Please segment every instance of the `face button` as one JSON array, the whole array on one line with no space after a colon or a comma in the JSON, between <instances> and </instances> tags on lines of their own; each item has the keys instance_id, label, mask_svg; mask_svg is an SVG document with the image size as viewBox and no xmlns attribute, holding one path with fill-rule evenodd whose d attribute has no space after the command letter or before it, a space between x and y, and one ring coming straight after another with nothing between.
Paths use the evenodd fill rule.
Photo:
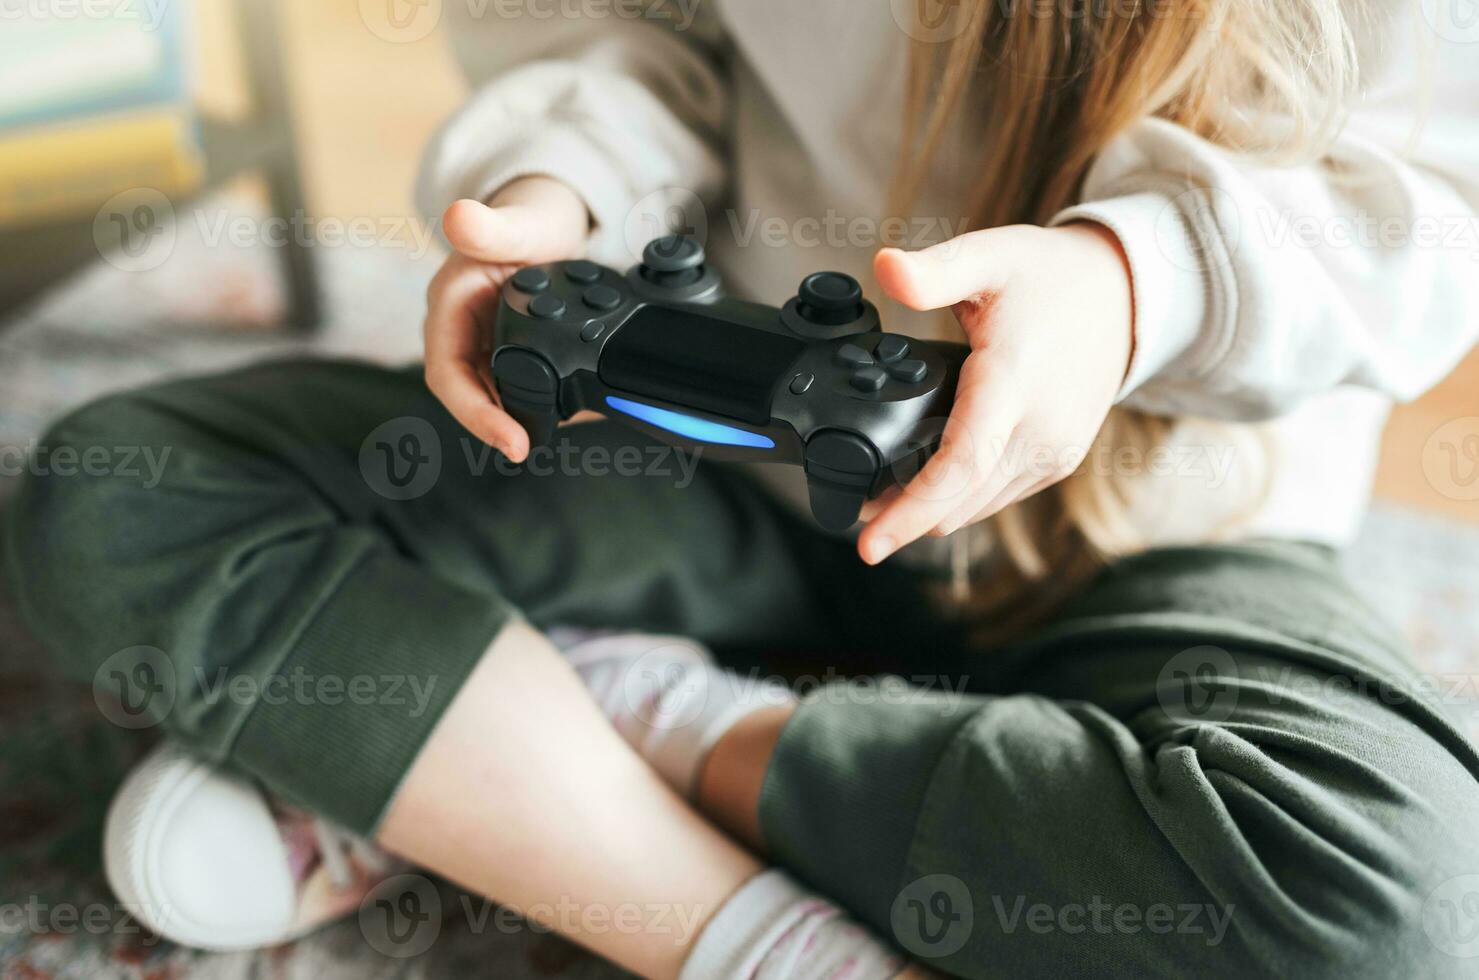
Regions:
<instances>
[{"instance_id":1,"label":"face button","mask_svg":"<svg viewBox=\"0 0 1479 980\"><path fill-rule=\"evenodd\" d=\"M594 285L586 289L582 295L583 302L588 306L598 311L607 312L614 309L620 305L622 301L621 294L614 288L603 285Z\"/></svg>"},{"instance_id":2,"label":"face button","mask_svg":"<svg viewBox=\"0 0 1479 980\"><path fill-rule=\"evenodd\" d=\"M851 383L854 388L863 392L870 393L879 391L885 384L887 377L883 369L876 366L861 367L851 376Z\"/></svg>"},{"instance_id":3,"label":"face button","mask_svg":"<svg viewBox=\"0 0 1479 980\"><path fill-rule=\"evenodd\" d=\"M552 319L560 317L566 310L564 301L552 294L544 294L536 296L529 304L528 311L531 316L542 319Z\"/></svg>"},{"instance_id":4,"label":"face button","mask_svg":"<svg viewBox=\"0 0 1479 980\"><path fill-rule=\"evenodd\" d=\"M592 342L598 339L604 331L605 325L599 321L592 321L584 326L580 333L580 339L585 342Z\"/></svg>"},{"instance_id":5,"label":"face button","mask_svg":"<svg viewBox=\"0 0 1479 980\"><path fill-rule=\"evenodd\" d=\"M836 363L845 367L860 368L873 365L875 360L870 353L856 344L848 343L841 346L834 356Z\"/></svg>"},{"instance_id":6,"label":"face button","mask_svg":"<svg viewBox=\"0 0 1479 980\"><path fill-rule=\"evenodd\" d=\"M861 287L856 280L846 274L835 272L819 272L807 276L802 282L798 290L798 312L808 320L819 324L834 325L856 320L861 313L862 295Z\"/></svg>"},{"instance_id":7,"label":"face button","mask_svg":"<svg viewBox=\"0 0 1479 980\"><path fill-rule=\"evenodd\" d=\"M591 262L578 260L570 262L564 266L564 274L570 280L578 284L587 285L594 283L600 278L601 271L599 266Z\"/></svg>"},{"instance_id":8,"label":"face button","mask_svg":"<svg viewBox=\"0 0 1479 980\"><path fill-rule=\"evenodd\" d=\"M923 380L928 372L927 365L923 360L915 359L905 359L888 366L889 373L896 379L907 383L916 384Z\"/></svg>"},{"instance_id":9,"label":"face button","mask_svg":"<svg viewBox=\"0 0 1479 980\"><path fill-rule=\"evenodd\" d=\"M880 339L876 348L877 358L885 363L892 363L908 356L910 349L908 338L899 335L885 334Z\"/></svg>"},{"instance_id":10,"label":"face button","mask_svg":"<svg viewBox=\"0 0 1479 980\"><path fill-rule=\"evenodd\" d=\"M549 276L543 269L532 267L527 267L518 271L512 278L512 285L523 292L532 294L541 292L549 287L550 281Z\"/></svg>"},{"instance_id":11,"label":"face button","mask_svg":"<svg viewBox=\"0 0 1479 980\"><path fill-rule=\"evenodd\" d=\"M809 372L801 372L794 376L790 383L789 388L790 392L797 395L804 394L812 385L814 381L814 375Z\"/></svg>"}]
</instances>

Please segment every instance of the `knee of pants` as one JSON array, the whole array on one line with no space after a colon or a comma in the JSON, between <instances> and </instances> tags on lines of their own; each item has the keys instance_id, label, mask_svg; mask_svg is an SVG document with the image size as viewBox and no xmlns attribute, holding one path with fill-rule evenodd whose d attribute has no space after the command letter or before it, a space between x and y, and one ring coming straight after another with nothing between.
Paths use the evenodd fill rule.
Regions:
<instances>
[{"instance_id":1,"label":"knee of pants","mask_svg":"<svg viewBox=\"0 0 1479 980\"><path fill-rule=\"evenodd\" d=\"M201 471L211 438L206 429L151 397L150 388L97 400L59 420L31 447L6 515L5 560L11 590L23 619L67 672L90 676L97 663L122 648L148 639L143 623L155 613L148 595L166 569L156 560L162 541L181 539L180 486L186 473Z\"/></svg>"}]
</instances>

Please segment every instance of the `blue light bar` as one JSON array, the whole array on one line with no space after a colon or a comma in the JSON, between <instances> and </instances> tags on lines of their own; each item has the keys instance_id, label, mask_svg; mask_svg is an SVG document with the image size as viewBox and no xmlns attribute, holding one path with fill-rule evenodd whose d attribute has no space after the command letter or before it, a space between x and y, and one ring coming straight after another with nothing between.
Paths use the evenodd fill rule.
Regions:
<instances>
[{"instance_id":1,"label":"blue light bar","mask_svg":"<svg viewBox=\"0 0 1479 980\"><path fill-rule=\"evenodd\" d=\"M614 396L606 396L605 401L612 408L652 425L698 442L723 445L770 449L775 447L775 442L767 436L700 418Z\"/></svg>"}]
</instances>

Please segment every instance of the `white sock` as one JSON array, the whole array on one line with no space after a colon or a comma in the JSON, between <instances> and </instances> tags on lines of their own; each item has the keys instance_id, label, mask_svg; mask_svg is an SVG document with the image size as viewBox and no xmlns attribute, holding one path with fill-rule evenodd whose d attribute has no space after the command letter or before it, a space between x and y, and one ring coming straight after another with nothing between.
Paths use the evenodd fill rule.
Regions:
<instances>
[{"instance_id":1,"label":"white sock","mask_svg":"<svg viewBox=\"0 0 1479 980\"><path fill-rule=\"evenodd\" d=\"M710 750L737 722L756 710L795 702L795 694L774 680L749 678L718 668L704 646L682 637L633 634L594 635L570 630L552 630L549 638L561 648L612 725L665 780L686 797L692 797L698 775Z\"/></svg>"},{"instance_id":2,"label":"white sock","mask_svg":"<svg viewBox=\"0 0 1479 980\"><path fill-rule=\"evenodd\" d=\"M894 952L832 904L802 889L785 874L772 868L751 879L725 903L703 929L680 974L679 980L846 980L890 980L902 971L906 964Z\"/></svg>"}]
</instances>

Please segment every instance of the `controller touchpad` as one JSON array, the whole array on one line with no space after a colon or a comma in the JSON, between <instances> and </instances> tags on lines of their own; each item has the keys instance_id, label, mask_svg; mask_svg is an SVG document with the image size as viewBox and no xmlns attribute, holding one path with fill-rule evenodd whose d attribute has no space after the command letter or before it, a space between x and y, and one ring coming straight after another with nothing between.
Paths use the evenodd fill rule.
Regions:
<instances>
[{"instance_id":1,"label":"controller touchpad","mask_svg":"<svg viewBox=\"0 0 1479 980\"><path fill-rule=\"evenodd\" d=\"M606 343L599 366L599 376L607 386L761 426L771 420L771 395L776 382L807 348L800 340L685 311L647 305L642 309Z\"/></svg>"}]
</instances>

